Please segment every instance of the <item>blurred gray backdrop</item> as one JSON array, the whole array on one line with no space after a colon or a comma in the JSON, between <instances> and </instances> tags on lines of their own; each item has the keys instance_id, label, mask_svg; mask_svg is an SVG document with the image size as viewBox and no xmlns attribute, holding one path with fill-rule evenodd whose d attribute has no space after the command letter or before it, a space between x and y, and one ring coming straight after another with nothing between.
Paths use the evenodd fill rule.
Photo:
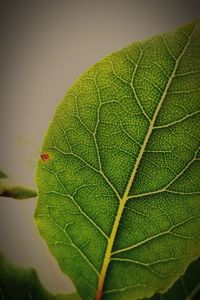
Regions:
<instances>
[{"instance_id":1,"label":"blurred gray backdrop","mask_svg":"<svg viewBox=\"0 0 200 300\"><path fill-rule=\"evenodd\" d=\"M136 1L132 0L114 1L55 0L15 1L3 0L0 4L0 124L0 167L9 174L13 182L35 186L34 179L34 173L44 134L53 115L55 109L68 88L78 76L102 57L131 43L136 40L143 39L155 34L170 30L193 19L200 19L200 1L168 1L144 0ZM73 284L60 271L55 260L49 253L45 243L39 236L33 221L34 208L36 203L36 199L32 199L21 202L10 199L0 199L0 249L11 261L26 266L32 266L36 268L43 283L51 291L68 292L73 291Z\"/></svg>"}]
</instances>

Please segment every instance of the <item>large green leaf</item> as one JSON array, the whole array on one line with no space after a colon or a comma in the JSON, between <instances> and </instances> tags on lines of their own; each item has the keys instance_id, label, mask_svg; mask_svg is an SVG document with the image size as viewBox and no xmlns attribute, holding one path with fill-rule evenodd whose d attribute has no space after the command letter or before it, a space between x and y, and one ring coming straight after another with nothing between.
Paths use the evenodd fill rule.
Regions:
<instances>
[{"instance_id":1,"label":"large green leaf","mask_svg":"<svg viewBox=\"0 0 200 300\"><path fill-rule=\"evenodd\" d=\"M152 296L156 292L166 291L185 270L189 263L200 255L200 113L200 33L194 22L177 29L175 32L160 35L144 41L135 43L105 58L90 69L70 88L57 110L44 141L43 151L48 153L48 160L44 161L40 159L37 172L37 183L39 190L39 199L36 210L35 217L41 236L46 240L51 251L56 258L63 272L70 276L83 300L95 299L114 300L133 300Z\"/></svg>"},{"instance_id":2,"label":"large green leaf","mask_svg":"<svg viewBox=\"0 0 200 300\"><path fill-rule=\"evenodd\" d=\"M37 274L35 270L30 268L24 268L16 266L10 263L6 260L2 254L0 254L0 300L59 300L78 300L80 299L77 294L73 294L65 295L60 294L54 295L48 292L41 284L38 278Z\"/></svg>"},{"instance_id":3,"label":"large green leaf","mask_svg":"<svg viewBox=\"0 0 200 300\"><path fill-rule=\"evenodd\" d=\"M161 294L153 296L150 300L199 300L200 298L200 257L199 259L194 261L189 267L183 277L182 275L179 280L173 285L173 287L168 290L165 294Z\"/></svg>"}]
</instances>

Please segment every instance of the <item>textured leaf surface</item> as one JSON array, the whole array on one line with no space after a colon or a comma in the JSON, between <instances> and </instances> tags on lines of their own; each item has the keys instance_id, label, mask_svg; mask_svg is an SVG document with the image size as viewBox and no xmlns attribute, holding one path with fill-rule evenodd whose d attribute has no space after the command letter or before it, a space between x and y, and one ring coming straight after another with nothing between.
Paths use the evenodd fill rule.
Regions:
<instances>
[{"instance_id":1,"label":"textured leaf surface","mask_svg":"<svg viewBox=\"0 0 200 300\"><path fill-rule=\"evenodd\" d=\"M164 294L160 295L157 295L151 298L151 300L199 300L200 298L200 259L198 259L193 262L189 267L183 277L182 275L179 280L175 283L171 289Z\"/></svg>"},{"instance_id":2,"label":"textured leaf surface","mask_svg":"<svg viewBox=\"0 0 200 300\"><path fill-rule=\"evenodd\" d=\"M132 300L151 296L156 292L163 291L170 287L185 270L189 263L200 255L200 124L200 34L194 22L178 29L174 32L154 37L145 41L135 43L105 58L88 70L69 90L59 106L51 123L43 145L43 151L48 153L50 159L45 162L40 159L37 174L37 183L39 190L39 197L35 217L41 234L46 240L51 251L56 258L63 272L70 276L83 300L97 299L112 300Z\"/></svg>"},{"instance_id":3,"label":"textured leaf surface","mask_svg":"<svg viewBox=\"0 0 200 300\"><path fill-rule=\"evenodd\" d=\"M77 300L81 299L76 294L64 295L55 295L51 294L43 288L34 269L27 269L10 264L0 253L0 300L59 300Z\"/></svg>"}]
</instances>

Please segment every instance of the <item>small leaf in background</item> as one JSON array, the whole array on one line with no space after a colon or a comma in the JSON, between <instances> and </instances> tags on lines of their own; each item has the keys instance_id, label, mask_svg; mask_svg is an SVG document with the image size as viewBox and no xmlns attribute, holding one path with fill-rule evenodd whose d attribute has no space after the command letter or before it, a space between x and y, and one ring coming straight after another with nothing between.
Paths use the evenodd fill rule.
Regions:
<instances>
[{"instance_id":1,"label":"small leaf in background","mask_svg":"<svg viewBox=\"0 0 200 300\"><path fill-rule=\"evenodd\" d=\"M25 268L19 267L10 263L6 260L2 254L0 254L0 300L26 300L30 299L33 300L81 300L77 294L61 295L61 294L54 295L48 292L41 284L35 270L31 268Z\"/></svg>"},{"instance_id":2,"label":"small leaf in background","mask_svg":"<svg viewBox=\"0 0 200 300\"><path fill-rule=\"evenodd\" d=\"M22 186L14 185L9 184L2 181L0 181L0 196L5 197L10 197L12 198L21 200L31 198L38 196L37 195L36 191L27 187Z\"/></svg>"},{"instance_id":3,"label":"small leaf in background","mask_svg":"<svg viewBox=\"0 0 200 300\"><path fill-rule=\"evenodd\" d=\"M5 178L7 178L7 176L3 171L2 172L0 168L0 179Z\"/></svg>"},{"instance_id":4,"label":"small leaf in background","mask_svg":"<svg viewBox=\"0 0 200 300\"><path fill-rule=\"evenodd\" d=\"M142 299L167 290L184 272L191 262L200 255L200 78L200 32L195 21L170 33L162 34L141 42L137 42L101 60L80 77L74 85L70 88L59 106L51 123L43 145L42 153L49 153L51 159L47 161L38 160L37 183L39 190L39 199L36 210L35 217L41 236L46 240L49 248L57 260L62 271L70 276L83 300L127 300Z\"/></svg>"},{"instance_id":5,"label":"small leaf in background","mask_svg":"<svg viewBox=\"0 0 200 300\"><path fill-rule=\"evenodd\" d=\"M28 187L21 186L19 185L15 185L11 184L4 180L6 178L8 177L4 172L0 170L0 179L4 179L3 180L0 180L0 197L10 197L16 199L26 199L36 197L37 195L36 191Z\"/></svg>"}]
</instances>

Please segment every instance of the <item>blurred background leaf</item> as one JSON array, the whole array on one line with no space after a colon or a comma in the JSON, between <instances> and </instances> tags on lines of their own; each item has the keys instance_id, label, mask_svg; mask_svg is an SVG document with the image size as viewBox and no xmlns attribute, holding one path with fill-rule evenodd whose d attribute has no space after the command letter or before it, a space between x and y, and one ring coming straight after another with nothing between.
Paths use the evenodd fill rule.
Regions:
<instances>
[{"instance_id":1,"label":"blurred background leaf","mask_svg":"<svg viewBox=\"0 0 200 300\"><path fill-rule=\"evenodd\" d=\"M42 286L35 270L31 268L23 268L12 264L8 262L4 256L0 252L0 299L2 300L6 299L7 300L25 300L29 299L36 300L80 300L79 295L74 293L66 295L60 294L54 294L50 293Z\"/></svg>"},{"instance_id":2,"label":"blurred background leaf","mask_svg":"<svg viewBox=\"0 0 200 300\"><path fill-rule=\"evenodd\" d=\"M4 181L5 180L0 180L0 196L5 197L10 197L16 199L26 199L36 197L37 195L36 191L28 187L18 185L14 185ZM8 178L7 177L7 176L4 172L0 170L0 179Z\"/></svg>"}]
</instances>

